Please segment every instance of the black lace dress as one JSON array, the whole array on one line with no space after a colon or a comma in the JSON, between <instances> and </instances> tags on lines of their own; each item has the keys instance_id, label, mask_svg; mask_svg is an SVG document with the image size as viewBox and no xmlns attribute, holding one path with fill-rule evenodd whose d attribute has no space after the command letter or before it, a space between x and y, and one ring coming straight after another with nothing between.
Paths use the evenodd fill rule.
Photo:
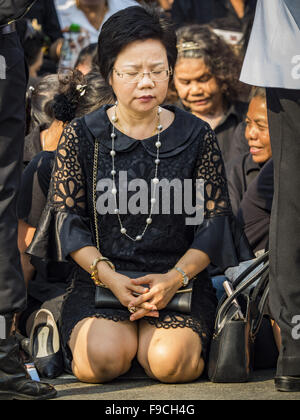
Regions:
<instances>
[{"instance_id":1,"label":"black lace dress","mask_svg":"<svg viewBox=\"0 0 300 420\"><path fill-rule=\"evenodd\" d=\"M163 209L167 197L161 197L158 214L153 215L153 220L142 241L134 242L121 235L118 217L112 212L99 215L98 220L101 253L112 261L118 270L126 270L163 273L174 267L180 258L191 248L201 250L209 255L212 262L222 269L237 265L240 260L249 260L252 256L245 237L236 226L231 210L222 158L214 133L206 123L186 112L171 106L167 108L176 114L172 125L161 134L159 180L179 180L183 186L183 197L185 188L184 180L190 180L196 186L196 180L203 180L204 188L203 212L204 217L198 225L187 224L186 219L192 217L182 204L183 211L178 211L178 200L170 198L170 211ZM47 204L29 253L40 257L63 261L73 252L86 246L96 246L93 225L93 163L95 138L99 139L100 144L97 180L111 180L112 160L110 154L112 143L111 137L112 127L106 113L108 105L83 118L75 120L66 128L59 145ZM77 323L86 317L98 317L116 321L129 320L129 310L96 309L94 303L95 287L88 273L77 266L72 285L65 298L60 327L65 354L68 364L72 359L68 344L71 333ZM205 358L212 333L217 302L210 278L206 270L199 274L193 294L191 316L162 310L158 319L147 317L147 321L159 328L190 328L201 336ZM115 149L117 153L115 161L117 171L126 174L128 185L131 181L142 180L150 185L155 173L156 145L157 135L143 141L132 139L116 130ZM121 214L122 222L131 238L140 235L145 226L150 206L145 209L144 214ZM119 182L116 176L118 195L126 188L128 203L132 200L140 201L135 197L139 188L128 188ZM97 209L100 208L101 193L99 181L97 187Z\"/></svg>"}]
</instances>

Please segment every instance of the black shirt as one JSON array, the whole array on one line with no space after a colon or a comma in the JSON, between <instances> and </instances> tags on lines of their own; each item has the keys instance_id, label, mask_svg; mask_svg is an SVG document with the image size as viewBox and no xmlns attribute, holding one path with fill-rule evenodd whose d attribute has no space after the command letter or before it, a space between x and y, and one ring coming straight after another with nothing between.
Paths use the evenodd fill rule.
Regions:
<instances>
[{"instance_id":1,"label":"black shirt","mask_svg":"<svg viewBox=\"0 0 300 420\"><path fill-rule=\"evenodd\" d=\"M173 22L179 27L189 24L210 24L214 27L227 30L243 32L249 20L253 16L256 5L256 0L246 0L245 14L243 18L239 18L230 1L231 0L175 0L173 4L172 13Z\"/></svg>"},{"instance_id":2,"label":"black shirt","mask_svg":"<svg viewBox=\"0 0 300 420\"><path fill-rule=\"evenodd\" d=\"M22 177L18 203L18 218L23 220L31 226L37 227L39 221L46 203L51 178L51 174L55 157L55 152L45 152L45 151L36 155L30 162L24 171Z\"/></svg>"},{"instance_id":3,"label":"black shirt","mask_svg":"<svg viewBox=\"0 0 300 420\"><path fill-rule=\"evenodd\" d=\"M269 228L274 192L274 172L273 159L270 159L264 166L257 177L249 186L242 200L238 214L238 218L241 224L244 228L245 233L254 252L256 252L268 248L269 236Z\"/></svg>"},{"instance_id":4,"label":"black shirt","mask_svg":"<svg viewBox=\"0 0 300 420\"><path fill-rule=\"evenodd\" d=\"M221 150L224 163L227 172L229 166L235 158L237 158L249 152L249 146L244 134L245 132L245 126L244 119L248 109L248 104L237 101L230 104L227 111L218 125L214 130L217 137L218 143ZM176 104L177 107L186 111L190 110L179 100Z\"/></svg>"},{"instance_id":5,"label":"black shirt","mask_svg":"<svg viewBox=\"0 0 300 420\"><path fill-rule=\"evenodd\" d=\"M44 210L46 204L53 166L56 152L51 152L43 151L36 156L28 165L23 173L18 204L18 219L24 220L29 226L37 227ZM32 297L41 302L53 299L64 294L68 285L69 277L74 268L68 263L47 262L42 259L31 256L31 262L36 271L34 277L29 283L28 290L28 294ZM52 303L57 305L56 300Z\"/></svg>"},{"instance_id":6,"label":"black shirt","mask_svg":"<svg viewBox=\"0 0 300 420\"><path fill-rule=\"evenodd\" d=\"M231 202L233 213L237 215L240 204L243 197L248 188L252 181L256 178L259 173L261 168L259 164L255 163L252 158L252 156L249 152L244 155L235 159L230 163L227 171L227 175L229 194Z\"/></svg>"}]
</instances>

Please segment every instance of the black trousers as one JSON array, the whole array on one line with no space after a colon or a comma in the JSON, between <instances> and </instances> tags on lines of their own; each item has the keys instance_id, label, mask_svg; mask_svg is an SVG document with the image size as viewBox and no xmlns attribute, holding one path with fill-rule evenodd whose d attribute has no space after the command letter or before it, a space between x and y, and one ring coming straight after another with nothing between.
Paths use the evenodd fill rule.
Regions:
<instances>
[{"instance_id":1,"label":"black trousers","mask_svg":"<svg viewBox=\"0 0 300 420\"><path fill-rule=\"evenodd\" d=\"M270 230L270 276L271 280L270 303L271 312L281 329L282 341L282 347L278 362L277 375L300 375L300 252L300 90L267 89L267 96L270 130L274 167L274 196Z\"/></svg>"},{"instance_id":2,"label":"black trousers","mask_svg":"<svg viewBox=\"0 0 300 420\"><path fill-rule=\"evenodd\" d=\"M6 314L22 310L26 304L26 289L22 273L17 243L17 228L18 224L16 210L17 198L22 172L22 160L24 143L25 121L25 97L27 78L23 51L16 33L11 33L6 35L0 35L0 314Z\"/></svg>"}]
</instances>

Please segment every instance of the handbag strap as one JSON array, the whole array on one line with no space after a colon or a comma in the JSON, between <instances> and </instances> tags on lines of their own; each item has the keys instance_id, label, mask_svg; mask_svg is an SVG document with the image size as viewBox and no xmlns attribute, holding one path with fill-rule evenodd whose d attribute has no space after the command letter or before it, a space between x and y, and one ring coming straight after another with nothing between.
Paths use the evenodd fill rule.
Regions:
<instances>
[{"instance_id":1,"label":"handbag strap","mask_svg":"<svg viewBox=\"0 0 300 420\"><path fill-rule=\"evenodd\" d=\"M247 277L257 268L262 264L265 264L269 259L269 251L268 251L259 257L246 269L238 276L236 280L233 281L233 287L235 288Z\"/></svg>"},{"instance_id":2,"label":"handbag strap","mask_svg":"<svg viewBox=\"0 0 300 420\"><path fill-rule=\"evenodd\" d=\"M96 204L96 196L97 176L98 166L99 146L99 140L95 139L94 153L93 170L93 203L94 223L94 228L95 234L96 246L99 252L100 252L100 240L99 235L98 220Z\"/></svg>"},{"instance_id":3,"label":"handbag strap","mask_svg":"<svg viewBox=\"0 0 300 420\"><path fill-rule=\"evenodd\" d=\"M246 281L238 286L232 295L226 299L224 303L220 307L218 311L215 323L215 330L218 331L220 326L222 322L221 321L224 317L230 308L233 301L244 291L249 287L255 283L264 273L268 272L269 268L269 260L261 268ZM251 270L247 269L247 276L244 272L240 277L243 281L251 272ZM257 268L257 261L251 266L252 270ZM262 263L260 262L259 266Z\"/></svg>"}]
</instances>

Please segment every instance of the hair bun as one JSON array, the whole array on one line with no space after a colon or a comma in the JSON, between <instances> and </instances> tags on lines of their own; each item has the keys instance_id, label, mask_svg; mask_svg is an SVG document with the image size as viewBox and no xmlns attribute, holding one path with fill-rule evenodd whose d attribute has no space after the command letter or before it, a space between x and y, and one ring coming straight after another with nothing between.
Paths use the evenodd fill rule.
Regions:
<instances>
[{"instance_id":1,"label":"hair bun","mask_svg":"<svg viewBox=\"0 0 300 420\"><path fill-rule=\"evenodd\" d=\"M65 123L72 121L75 118L76 106L73 102L73 105L71 102L65 94L59 94L54 97L53 110L55 118L56 119Z\"/></svg>"}]
</instances>

